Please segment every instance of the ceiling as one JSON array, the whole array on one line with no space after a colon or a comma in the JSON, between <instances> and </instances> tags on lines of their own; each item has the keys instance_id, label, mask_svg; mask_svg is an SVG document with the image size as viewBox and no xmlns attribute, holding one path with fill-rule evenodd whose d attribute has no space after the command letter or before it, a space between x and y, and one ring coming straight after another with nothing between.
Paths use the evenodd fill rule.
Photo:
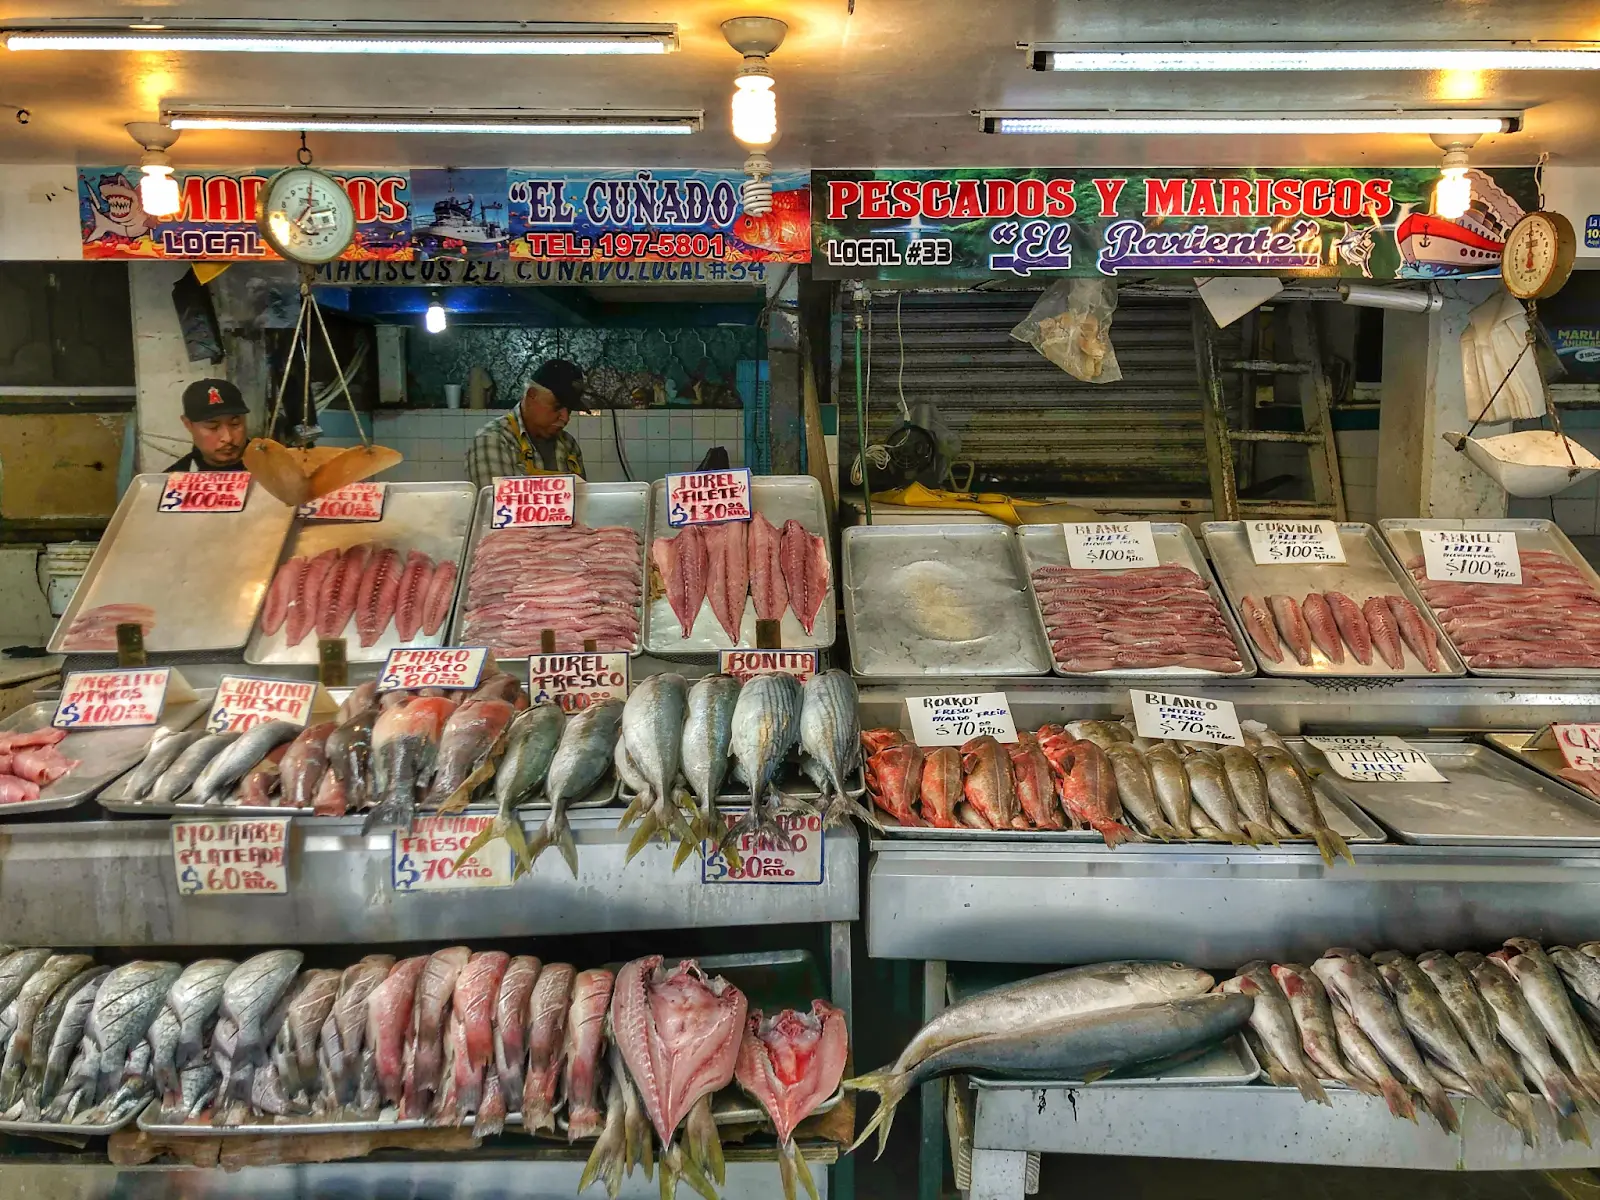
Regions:
<instances>
[{"instance_id":1,"label":"ceiling","mask_svg":"<svg viewBox=\"0 0 1600 1200\"><path fill-rule=\"evenodd\" d=\"M317 136L311 148L329 166L737 166L744 155L729 136L727 106L738 58L719 35L722 19L754 12L788 20L790 36L774 59L783 136L771 156L779 167L1054 165L1426 165L1438 162L1438 150L1424 136L1158 138L1002 137L980 134L972 110L981 108L1188 109L1240 112L1457 105L1529 109L1523 133L1483 138L1472 158L1480 165L1531 164L1544 151L1557 163L1600 165L1600 140L1594 137L1600 73L1531 72L1408 74L1081 76L1027 72L1018 41L1231 40L1600 39L1600 9L1563 0L1349 0L1337 5L1309 5L1300 0L1236 0L1224 7L1205 0L854 0L802 0L544 3L416 0L276 0L273 16L308 19L382 16L391 19L676 22L682 49L661 58L404 58L243 54L0 53L0 163L124 164L137 153L122 123L153 118L161 102L368 106L705 108L706 130L686 138ZM239 11L225 0L108 4L85 0L0 2L0 25L44 18L220 16ZM172 151L178 166L270 165L290 160L297 140L285 134L189 133ZM32 115L24 127L9 115L20 107Z\"/></svg>"}]
</instances>

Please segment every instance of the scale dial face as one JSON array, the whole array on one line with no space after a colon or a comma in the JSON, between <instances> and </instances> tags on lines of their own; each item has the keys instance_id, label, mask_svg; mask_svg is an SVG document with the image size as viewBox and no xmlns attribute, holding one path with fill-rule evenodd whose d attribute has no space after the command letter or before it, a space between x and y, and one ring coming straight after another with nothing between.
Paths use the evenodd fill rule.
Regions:
<instances>
[{"instance_id":1,"label":"scale dial face","mask_svg":"<svg viewBox=\"0 0 1600 1200\"><path fill-rule=\"evenodd\" d=\"M352 202L341 183L325 173L308 167L292 167L273 176L262 190L257 216L258 230L275 251L286 260L306 264L322 264L338 258L354 239L356 224Z\"/></svg>"},{"instance_id":2,"label":"scale dial face","mask_svg":"<svg viewBox=\"0 0 1600 1200\"><path fill-rule=\"evenodd\" d=\"M1507 236L1502 253L1502 277L1508 292L1520 299L1538 299L1554 295L1565 283L1572 270L1576 251L1575 233L1570 221L1559 213L1536 211L1526 215L1515 225Z\"/></svg>"}]
</instances>

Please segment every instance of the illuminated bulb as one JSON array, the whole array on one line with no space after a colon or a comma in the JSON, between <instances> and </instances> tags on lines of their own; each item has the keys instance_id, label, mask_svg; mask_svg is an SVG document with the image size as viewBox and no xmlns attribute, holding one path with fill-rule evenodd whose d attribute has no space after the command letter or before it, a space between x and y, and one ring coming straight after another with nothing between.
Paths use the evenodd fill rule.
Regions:
<instances>
[{"instance_id":1,"label":"illuminated bulb","mask_svg":"<svg viewBox=\"0 0 1600 1200\"><path fill-rule=\"evenodd\" d=\"M732 125L734 138L749 149L771 146L777 135L777 117L773 78L762 69L752 70L747 68L747 73L742 73L735 78L736 88L732 98Z\"/></svg>"},{"instance_id":2,"label":"illuminated bulb","mask_svg":"<svg viewBox=\"0 0 1600 1200\"><path fill-rule=\"evenodd\" d=\"M443 332L447 326L447 318L445 309L436 297L430 304L425 313L424 325L427 332L434 334Z\"/></svg>"},{"instance_id":3,"label":"illuminated bulb","mask_svg":"<svg viewBox=\"0 0 1600 1200\"><path fill-rule=\"evenodd\" d=\"M175 216L181 208L179 188L173 176L173 168L168 164L147 162L141 166L142 175L139 186L141 205L146 215L156 218Z\"/></svg>"},{"instance_id":4,"label":"illuminated bulb","mask_svg":"<svg viewBox=\"0 0 1600 1200\"><path fill-rule=\"evenodd\" d=\"M1472 201L1472 185L1467 176L1467 167L1444 167L1434 190L1434 201L1433 206L1435 215L1451 220L1458 219L1466 213Z\"/></svg>"}]
</instances>

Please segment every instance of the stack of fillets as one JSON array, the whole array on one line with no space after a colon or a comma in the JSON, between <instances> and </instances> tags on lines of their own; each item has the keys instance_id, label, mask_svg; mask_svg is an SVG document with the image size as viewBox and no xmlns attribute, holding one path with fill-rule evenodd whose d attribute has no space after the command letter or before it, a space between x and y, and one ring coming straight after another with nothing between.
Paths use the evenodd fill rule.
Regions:
<instances>
[{"instance_id":1,"label":"stack of fillets","mask_svg":"<svg viewBox=\"0 0 1600 1200\"><path fill-rule=\"evenodd\" d=\"M808 532L798 520L787 520L780 531L758 512L750 521L686 526L671 537L657 537L651 545L651 557L660 588L677 618L684 638L690 638L703 605L709 604L730 645L739 646L741 625L750 599L757 620L781 620L786 608L793 612L807 635L811 634L823 604L831 598L832 583L825 540Z\"/></svg>"},{"instance_id":2,"label":"stack of fillets","mask_svg":"<svg viewBox=\"0 0 1600 1200\"><path fill-rule=\"evenodd\" d=\"M1156 567L1111 571L1041 565L1032 572L1033 586L1050 639L1057 670L1075 672L1183 667L1232 675L1244 670L1238 649L1225 624L1218 604L1202 576L1182 565L1170 564Z\"/></svg>"}]
</instances>

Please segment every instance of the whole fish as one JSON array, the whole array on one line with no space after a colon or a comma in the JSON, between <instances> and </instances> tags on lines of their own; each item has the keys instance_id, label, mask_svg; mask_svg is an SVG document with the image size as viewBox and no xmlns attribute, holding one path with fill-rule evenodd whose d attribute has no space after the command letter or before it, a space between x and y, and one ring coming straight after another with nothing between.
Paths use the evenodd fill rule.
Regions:
<instances>
[{"instance_id":1,"label":"whole fish","mask_svg":"<svg viewBox=\"0 0 1600 1200\"><path fill-rule=\"evenodd\" d=\"M819 787L819 805L824 829L836 827L854 815L881 832L882 827L874 815L846 792L848 781L861 765L861 749L858 689L848 673L836 668L812 677L803 685L800 724L801 769Z\"/></svg>"},{"instance_id":2,"label":"whole fish","mask_svg":"<svg viewBox=\"0 0 1600 1200\"><path fill-rule=\"evenodd\" d=\"M531 802L545 782L549 767L566 724L566 714L556 703L545 703L532 706L516 716L506 730L505 753L498 764L493 787L498 809L493 822L474 837L456 860L458 868L484 845L500 836L508 841L519 865L528 861L528 849L516 809Z\"/></svg>"},{"instance_id":3,"label":"whole fish","mask_svg":"<svg viewBox=\"0 0 1600 1200\"><path fill-rule=\"evenodd\" d=\"M1444 1090L1427 1069L1381 979L1369 961L1354 951L1334 948L1312 965L1312 970L1323 983L1334 1000L1341 1004L1387 1062L1400 1072L1407 1084L1420 1093L1433 1116L1447 1132L1455 1132L1459 1125L1456 1114Z\"/></svg>"},{"instance_id":4,"label":"whole fish","mask_svg":"<svg viewBox=\"0 0 1600 1200\"><path fill-rule=\"evenodd\" d=\"M1332 865L1337 854L1354 863L1353 855L1344 839L1327 825L1312 785L1291 752L1263 746L1255 755L1264 775L1269 799L1274 809L1296 833L1307 834L1313 838L1325 863Z\"/></svg>"},{"instance_id":5,"label":"whole fish","mask_svg":"<svg viewBox=\"0 0 1600 1200\"><path fill-rule=\"evenodd\" d=\"M321 1029L330 1015L338 994L342 973L336 970L314 969L305 972L300 976L291 995L279 1040L287 1044L288 1053L277 1065L279 1076L287 1096L302 1101L296 1107L310 1112L310 1101L317 1091L318 1069L317 1053Z\"/></svg>"},{"instance_id":6,"label":"whole fish","mask_svg":"<svg viewBox=\"0 0 1600 1200\"><path fill-rule=\"evenodd\" d=\"M455 1049L453 1092L455 1103L445 1115L459 1125L466 1125L468 1116L481 1113L485 1094L485 1072L493 1083L492 1094L498 1096L499 1088L495 1060L496 1041L494 1031L495 1007L502 981L510 962L510 956L500 951L475 953L458 976L450 1007L450 1043Z\"/></svg>"},{"instance_id":7,"label":"whole fish","mask_svg":"<svg viewBox=\"0 0 1600 1200\"><path fill-rule=\"evenodd\" d=\"M1600 1023L1600 960L1569 947L1551 947L1547 955L1561 973L1575 1007L1593 1032Z\"/></svg>"},{"instance_id":8,"label":"whole fish","mask_svg":"<svg viewBox=\"0 0 1600 1200\"><path fill-rule=\"evenodd\" d=\"M843 1082L847 1090L876 1092L881 1104L854 1145L859 1146L876 1128L880 1133L880 1153L894 1108L910 1088L947 1072L964 1070L1043 1078L1091 1078L1115 1070L1189 1054L1224 1040L1245 1026L1254 1005L1250 996L1219 994L1070 1015L1047 1024L976 1036L945 1046L906 1071L890 1068Z\"/></svg>"},{"instance_id":9,"label":"whole fish","mask_svg":"<svg viewBox=\"0 0 1600 1200\"><path fill-rule=\"evenodd\" d=\"M1387 1091L1378 1083L1347 1067L1341 1054L1333 1017L1333 1008L1320 981L1308 968L1298 964L1275 964L1270 969L1272 976L1281 988L1293 1015L1301 1048L1310 1062L1321 1075L1372 1095L1384 1095L1395 1115L1404 1115L1395 1105L1395 1092L1403 1101L1404 1091L1390 1078Z\"/></svg>"},{"instance_id":10,"label":"whole fish","mask_svg":"<svg viewBox=\"0 0 1600 1200\"><path fill-rule=\"evenodd\" d=\"M599 783L613 763L615 746L620 735L624 704L616 700L607 700L585 709L567 721L549 766L545 790L550 803L550 814L527 845L528 856L525 863L519 863L514 874L519 876L531 867L544 850L555 844L575 878L578 874L576 847L567 818L567 808L572 801L583 798Z\"/></svg>"},{"instance_id":11,"label":"whole fish","mask_svg":"<svg viewBox=\"0 0 1600 1200\"><path fill-rule=\"evenodd\" d=\"M321 1082L317 1110L330 1115L342 1112L356 1101L358 1075L367 1017L367 1001L371 994L387 977L394 964L393 956L370 955L342 972L334 1004L323 1023L317 1050L318 1065Z\"/></svg>"},{"instance_id":12,"label":"whole fish","mask_svg":"<svg viewBox=\"0 0 1600 1200\"><path fill-rule=\"evenodd\" d=\"M321 779L314 800L314 812L318 815L342 815L351 810L359 811L371 802L371 739L378 712L376 704L356 712L329 736L325 749L329 764Z\"/></svg>"},{"instance_id":13,"label":"whole fish","mask_svg":"<svg viewBox=\"0 0 1600 1200\"><path fill-rule=\"evenodd\" d=\"M1466 970L1454 957L1441 951L1430 951L1416 956L1416 965L1431 982L1479 1061L1489 1072L1508 1096L1526 1089L1512 1055L1499 1037L1495 1012L1482 996Z\"/></svg>"},{"instance_id":14,"label":"whole fish","mask_svg":"<svg viewBox=\"0 0 1600 1200\"><path fill-rule=\"evenodd\" d=\"M12 1032L5 1046L3 1067L0 1071L0 1111L10 1108L19 1098L19 1090L33 1050L34 1025L41 1011L56 991L94 963L88 955L52 955L21 987L11 1005Z\"/></svg>"},{"instance_id":15,"label":"whole fish","mask_svg":"<svg viewBox=\"0 0 1600 1200\"><path fill-rule=\"evenodd\" d=\"M1243 816L1239 827L1252 845L1267 842L1277 845L1280 840L1271 828L1272 806L1268 796L1267 782L1253 754L1243 746L1223 745L1215 753L1227 777L1228 789Z\"/></svg>"},{"instance_id":16,"label":"whole fish","mask_svg":"<svg viewBox=\"0 0 1600 1200\"><path fill-rule=\"evenodd\" d=\"M300 736L301 728L291 722L275 720L261 723L241 734L208 762L193 784L194 799L200 804L220 804L245 774L277 747Z\"/></svg>"},{"instance_id":17,"label":"whole fish","mask_svg":"<svg viewBox=\"0 0 1600 1200\"><path fill-rule=\"evenodd\" d=\"M517 711L512 702L504 699L468 699L448 717L441 734L437 766L424 803L446 813L458 811L467 805L479 784L488 777L488 759Z\"/></svg>"},{"instance_id":18,"label":"whole fish","mask_svg":"<svg viewBox=\"0 0 1600 1200\"><path fill-rule=\"evenodd\" d=\"M1194 837L1192 813L1193 800L1189 780L1178 751L1169 743L1158 742L1145 752L1145 764L1150 774L1157 801L1166 820L1180 838Z\"/></svg>"},{"instance_id":19,"label":"whole fish","mask_svg":"<svg viewBox=\"0 0 1600 1200\"><path fill-rule=\"evenodd\" d=\"M1524 1075L1531 1079L1557 1115L1558 1123L1565 1122L1568 1128L1583 1129L1577 1106L1584 1090L1558 1064L1538 1018L1529 1006L1517 981L1507 969L1480 954L1465 952L1455 955L1456 960L1468 973L1482 998L1494 1012L1498 1033L1517 1055ZM1586 1131L1580 1140L1588 1141Z\"/></svg>"},{"instance_id":20,"label":"whole fish","mask_svg":"<svg viewBox=\"0 0 1600 1200\"><path fill-rule=\"evenodd\" d=\"M1213 752L1206 750L1193 750L1181 760L1187 774L1193 800L1226 840L1234 844L1248 844L1248 839L1243 831L1240 811L1229 787L1227 775L1221 762Z\"/></svg>"},{"instance_id":21,"label":"whole fish","mask_svg":"<svg viewBox=\"0 0 1600 1200\"><path fill-rule=\"evenodd\" d=\"M1343 644L1335 617L1326 597L1320 593L1314 592L1306 595L1301 603L1301 611L1305 624L1315 645L1332 664L1343 664L1345 657Z\"/></svg>"},{"instance_id":22,"label":"whole fish","mask_svg":"<svg viewBox=\"0 0 1600 1200\"><path fill-rule=\"evenodd\" d=\"M722 826L716 803L729 772L733 714L741 688L739 680L724 674L713 674L701 678L689 689L680 752L682 772L699 805L695 832L703 839L718 835ZM619 741L619 755L627 757L626 744Z\"/></svg>"},{"instance_id":23,"label":"whole fish","mask_svg":"<svg viewBox=\"0 0 1600 1200\"><path fill-rule=\"evenodd\" d=\"M1132 743L1116 743L1104 752L1111 762L1120 802L1123 808L1134 816L1149 835L1163 841L1173 840L1180 837L1179 831L1166 820L1156 795L1154 782L1144 757Z\"/></svg>"},{"instance_id":24,"label":"whole fish","mask_svg":"<svg viewBox=\"0 0 1600 1200\"><path fill-rule=\"evenodd\" d=\"M412 1028L412 1013L418 980L428 960L427 956L417 956L394 963L387 976L369 993L366 1004L366 1019L362 1042L360 1074L356 1101L350 1111L368 1119L375 1118L383 1102L397 1104L401 1101L406 1040Z\"/></svg>"},{"instance_id":25,"label":"whole fish","mask_svg":"<svg viewBox=\"0 0 1600 1200\"><path fill-rule=\"evenodd\" d=\"M12 1003L27 982L52 956L52 951L44 948L27 948L13 951L0 961L0 1041L9 1037L14 1025Z\"/></svg>"},{"instance_id":26,"label":"whole fish","mask_svg":"<svg viewBox=\"0 0 1600 1200\"><path fill-rule=\"evenodd\" d=\"M328 741L338 727L334 722L322 722L307 727L291 741L279 764L282 785L283 802L287 807L313 809L316 790L328 766Z\"/></svg>"},{"instance_id":27,"label":"whole fish","mask_svg":"<svg viewBox=\"0 0 1600 1200\"><path fill-rule=\"evenodd\" d=\"M1353 1071L1377 1085L1393 1115L1416 1122L1415 1107L1410 1095L1390 1071L1383 1057L1341 1004L1331 1004L1331 1011L1338 1049Z\"/></svg>"},{"instance_id":28,"label":"whole fish","mask_svg":"<svg viewBox=\"0 0 1600 1200\"><path fill-rule=\"evenodd\" d=\"M1040 748L1034 735L1022 731L1016 743L1003 747L1008 753L1015 797L1026 823L1034 828L1057 830L1066 828L1049 761ZM923 775L925 812L929 805L926 793L928 785L928 768L925 760ZM944 782L935 778L934 789L940 788Z\"/></svg>"},{"instance_id":29,"label":"whole fish","mask_svg":"<svg viewBox=\"0 0 1600 1200\"><path fill-rule=\"evenodd\" d=\"M48 1064L48 1058L54 1037L63 1017L76 994L98 977L108 972L110 968L91 965L69 979L55 990L39 1011L32 1025L28 1060L14 1101L10 1107L0 1111L6 1119L36 1120L40 1105L50 1097L40 1095L40 1089Z\"/></svg>"},{"instance_id":30,"label":"whole fish","mask_svg":"<svg viewBox=\"0 0 1600 1200\"><path fill-rule=\"evenodd\" d=\"M1600 1104L1600 1067L1594 1042L1573 1007L1559 972L1537 943L1530 939L1514 938L1505 942L1505 948L1488 956L1489 960L1500 965L1512 974L1552 1045L1557 1049L1566 1063L1571 1076L1586 1093Z\"/></svg>"},{"instance_id":31,"label":"whole fish","mask_svg":"<svg viewBox=\"0 0 1600 1200\"><path fill-rule=\"evenodd\" d=\"M526 1040L528 1053L522 1096L522 1118L524 1128L531 1133L540 1129L554 1130L559 1086L562 1074L566 1023L570 1013L572 990L577 973L570 964L554 963L543 966L530 996Z\"/></svg>"},{"instance_id":32,"label":"whole fish","mask_svg":"<svg viewBox=\"0 0 1600 1200\"><path fill-rule=\"evenodd\" d=\"M100 986L111 969L102 967L86 971L63 987L47 1006L46 1013L60 1005L56 1023L48 1038L35 1036L36 1075L33 1065L24 1079L24 1093L19 1110L7 1111L7 1119L37 1121L43 1108L50 1103L61 1089L74 1056L82 1040L84 1030Z\"/></svg>"},{"instance_id":33,"label":"whole fish","mask_svg":"<svg viewBox=\"0 0 1600 1200\"><path fill-rule=\"evenodd\" d=\"M152 1040L152 1078L158 1090L172 1095L181 1091L181 1072L203 1058L208 1025L220 1010L224 986L237 964L229 959L203 959L190 964L174 982L164 999L164 1008L173 1015L171 1043L158 1045Z\"/></svg>"},{"instance_id":34,"label":"whole fish","mask_svg":"<svg viewBox=\"0 0 1600 1200\"><path fill-rule=\"evenodd\" d=\"M749 787L749 808L722 837L718 849L739 845L746 834L755 840L765 837L782 850L793 845L778 816L785 804L772 783L780 766L799 739L802 690L799 681L789 674L769 673L755 676L742 689L733 713L730 749L738 765L740 776Z\"/></svg>"},{"instance_id":35,"label":"whole fish","mask_svg":"<svg viewBox=\"0 0 1600 1200\"><path fill-rule=\"evenodd\" d=\"M209 733L195 740L182 751L155 783L149 797L152 803L167 805L175 803L189 792L197 779L212 761L239 738L239 733Z\"/></svg>"},{"instance_id":36,"label":"whole fish","mask_svg":"<svg viewBox=\"0 0 1600 1200\"><path fill-rule=\"evenodd\" d=\"M378 680L368 680L352 689L341 704L336 714L337 723L344 724L361 714L378 706Z\"/></svg>"},{"instance_id":37,"label":"whole fish","mask_svg":"<svg viewBox=\"0 0 1600 1200\"><path fill-rule=\"evenodd\" d=\"M1075 739L1088 741L1105 750L1118 743L1132 743L1132 734L1122 723L1093 719L1084 719L1066 723L1065 731Z\"/></svg>"},{"instance_id":38,"label":"whole fish","mask_svg":"<svg viewBox=\"0 0 1600 1200\"><path fill-rule=\"evenodd\" d=\"M412 1007L412 1025L400 1112L401 1119L415 1119L425 1115L441 1082L444 1050L445 1018L459 974L471 958L471 950L464 945L441 949L429 956L418 979Z\"/></svg>"},{"instance_id":39,"label":"whole fish","mask_svg":"<svg viewBox=\"0 0 1600 1200\"><path fill-rule=\"evenodd\" d=\"M1313 663L1312 640L1298 604L1292 596L1275 594L1266 598L1278 630L1282 636L1285 644L1301 666L1309 666Z\"/></svg>"},{"instance_id":40,"label":"whole fish","mask_svg":"<svg viewBox=\"0 0 1600 1200\"><path fill-rule=\"evenodd\" d=\"M184 731L175 731L159 726L144 758L129 776L123 791L123 798L131 802L145 799L160 777L186 749L207 735L204 728Z\"/></svg>"},{"instance_id":41,"label":"whole fish","mask_svg":"<svg viewBox=\"0 0 1600 1200\"><path fill-rule=\"evenodd\" d=\"M920 779L920 802L922 814L930 825L940 828L956 828L955 808L962 798L963 779L961 753L957 747L942 746L928 750L923 761ZM1051 796L1055 799L1054 786L1051 782Z\"/></svg>"},{"instance_id":42,"label":"whole fish","mask_svg":"<svg viewBox=\"0 0 1600 1200\"><path fill-rule=\"evenodd\" d=\"M886 746L867 757L864 767L868 793L874 804L903 824L914 827L924 823L917 813L917 803L924 776L925 752L915 744L903 743ZM960 751L955 749L956 763L953 779L955 790L951 798L952 804L961 800L963 783ZM958 807L970 810L970 806L963 804Z\"/></svg>"},{"instance_id":43,"label":"whole fish","mask_svg":"<svg viewBox=\"0 0 1600 1200\"><path fill-rule=\"evenodd\" d=\"M1038 742L1052 768L1063 807L1068 815L1100 833L1108 849L1138 836L1124 823L1112 765L1104 750L1092 741L1075 738L1068 732L1041 729Z\"/></svg>"},{"instance_id":44,"label":"whole fish","mask_svg":"<svg viewBox=\"0 0 1600 1200\"><path fill-rule=\"evenodd\" d=\"M238 1106L249 1103L256 1069L266 1064L269 1050L281 1022L273 1019L279 1004L291 988L304 957L296 950L272 950L252 957L233 969L224 981L218 1027L213 1036L213 1057L217 1057L217 1042L223 1040L226 1065L218 1061L220 1074L218 1102L212 1118L216 1124L234 1124L244 1117ZM227 1022L226 1037L221 1022Z\"/></svg>"},{"instance_id":45,"label":"whole fish","mask_svg":"<svg viewBox=\"0 0 1600 1200\"><path fill-rule=\"evenodd\" d=\"M1249 996L1255 1001L1248 1018L1250 1026L1305 1099L1324 1104L1332 1104L1302 1051L1299 1029L1291 1006L1268 963L1258 961L1241 966L1237 975L1219 985L1219 991Z\"/></svg>"},{"instance_id":46,"label":"whole fish","mask_svg":"<svg viewBox=\"0 0 1600 1200\"><path fill-rule=\"evenodd\" d=\"M542 966L538 957L518 956L511 959L502 978L494 1001L494 1070L497 1076L503 1105L520 1101L522 1096L530 999ZM486 1133L494 1131L484 1128L485 1115L481 1107L475 1127ZM503 1111L499 1117L503 1124Z\"/></svg>"},{"instance_id":47,"label":"whole fish","mask_svg":"<svg viewBox=\"0 0 1600 1200\"><path fill-rule=\"evenodd\" d=\"M418 794L432 778L444 725L457 706L456 701L445 696L418 696L382 711L374 725L371 744L373 798L377 801L363 825L363 834L382 828L410 829Z\"/></svg>"},{"instance_id":48,"label":"whole fish","mask_svg":"<svg viewBox=\"0 0 1600 1200\"><path fill-rule=\"evenodd\" d=\"M579 972L573 983L571 1008L566 1021L562 1089L567 1109L569 1142L597 1136L603 1129L604 1115L598 1103L602 1055L605 1048L605 1025L614 983L614 974L605 968Z\"/></svg>"},{"instance_id":49,"label":"whole fish","mask_svg":"<svg viewBox=\"0 0 1600 1200\"><path fill-rule=\"evenodd\" d=\"M1372 596L1363 604L1362 610L1373 648L1388 667L1393 670L1402 670L1404 665L1404 655L1396 622L1393 613L1383 596Z\"/></svg>"},{"instance_id":50,"label":"whole fish","mask_svg":"<svg viewBox=\"0 0 1600 1200\"><path fill-rule=\"evenodd\" d=\"M676 834L682 847L697 844L696 830L687 821L678 800L683 734L687 714L688 688L683 675L666 673L646 679L629 694L621 714L621 738L632 764L646 785L628 806L619 822L619 829L640 822L625 854L627 862L657 835ZM688 856L680 848L679 862ZM613 755L613 747L607 744L608 757Z\"/></svg>"},{"instance_id":51,"label":"whole fish","mask_svg":"<svg viewBox=\"0 0 1600 1200\"><path fill-rule=\"evenodd\" d=\"M113 1095L126 1069L130 1052L144 1037L161 1006L166 991L182 970L178 963L135 961L111 971L100 984L85 1026L84 1035L68 1077L44 1116L51 1121L70 1120Z\"/></svg>"},{"instance_id":52,"label":"whole fish","mask_svg":"<svg viewBox=\"0 0 1600 1200\"><path fill-rule=\"evenodd\" d=\"M1028 823L1019 809L1009 753L995 738L989 735L981 735L968 740L960 747L964 772L963 793L965 800L981 815L992 829L1026 828Z\"/></svg>"},{"instance_id":53,"label":"whole fish","mask_svg":"<svg viewBox=\"0 0 1600 1200\"><path fill-rule=\"evenodd\" d=\"M1373 640L1362 609L1353 599L1341 592L1325 592L1322 597L1326 602L1344 642L1357 662L1362 665L1370 665L1373 657Z\"/></svg>"}]
</instances>

